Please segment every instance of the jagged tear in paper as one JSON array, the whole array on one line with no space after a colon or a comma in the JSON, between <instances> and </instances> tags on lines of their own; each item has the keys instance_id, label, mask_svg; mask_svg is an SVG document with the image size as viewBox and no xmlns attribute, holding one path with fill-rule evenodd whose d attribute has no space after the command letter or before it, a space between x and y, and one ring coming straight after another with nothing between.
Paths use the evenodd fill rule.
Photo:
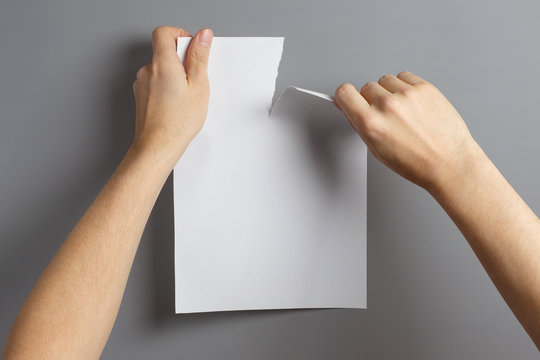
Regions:
<instances>
[{"instance_id":1,"label":"jagged tear in paper","mask_svg":"<svg viewBox=\"0 0 540 360\"><path fill-rule=\"evenodd\" d=\"M181 158L174 171L175 252L176 313L236 310L303 308L366 308L366 147L327 95L293 87L287 88L270 111L283 45L283 38L218 38L213 39L209 68L211 91L208 115L204 127ZM178 54L182 60L191 38L178 38Z\"/></svg>"}]
</instances>

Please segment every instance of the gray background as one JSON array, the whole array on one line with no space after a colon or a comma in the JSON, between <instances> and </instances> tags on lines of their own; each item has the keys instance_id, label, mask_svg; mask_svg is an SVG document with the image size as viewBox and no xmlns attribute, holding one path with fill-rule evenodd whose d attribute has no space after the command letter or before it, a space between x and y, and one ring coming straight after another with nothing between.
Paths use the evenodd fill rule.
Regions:
<instances>
[{"instance_id":1,"label":"gray background","mask_svg":"<svg viewBox=\"0 0 540 360\"><path fill-rule=\"evenodd\" d=\"M150 32L158 24L177 24L193 32L210 25L218 36L286 36L286 41L277 86L278 93L290 84L329 93L344 80L360 84L406 68L437 84L463 115L476 139L533 209L540 212L539 121L540 49L538 45L540 3L536 0L503 1L353 0L313 1L142 1L0 0L0 339L4 342L10 326L37 277L117 165L129 143L133 131L134 103L130 88L136 69L150 60ZM459 232L427 193L390 172L370 157L368 181L368 310L305 310L173 315L173 243L171 181L166 184L141 242L115 328L103 355L104 359L475 359L536 359L535 348L490 281Z\"/></svg>"}]
</instances>

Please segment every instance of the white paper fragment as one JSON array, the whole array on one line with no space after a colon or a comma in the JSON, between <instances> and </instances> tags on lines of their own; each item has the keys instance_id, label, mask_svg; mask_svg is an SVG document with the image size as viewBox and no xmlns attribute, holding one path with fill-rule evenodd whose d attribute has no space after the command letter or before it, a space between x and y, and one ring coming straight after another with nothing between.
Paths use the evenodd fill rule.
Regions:
<instances>
[{"instance_id":1,"label":"white paper fragment","mask_svg":"<svg viewBox=\"0 0 540 360\"><path fill-rule=\"evenodd\" d=\"M202 130L181 158L174 171L175 253L176 313L236 310L339 307L366 308L366 147L327 95L295 87L288 87L279 98L269 115L284 38L217 38L213 40L209 65L211 93L207 120ZM182 60L191 38L178 38L178 54Z\"/></svg>"}]
</instances>

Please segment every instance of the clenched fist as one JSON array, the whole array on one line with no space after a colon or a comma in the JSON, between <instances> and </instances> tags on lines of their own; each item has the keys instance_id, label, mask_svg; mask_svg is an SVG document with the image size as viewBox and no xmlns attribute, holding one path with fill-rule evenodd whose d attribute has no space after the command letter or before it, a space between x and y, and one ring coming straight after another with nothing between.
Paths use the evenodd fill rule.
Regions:
<instances>
[{"instance_id":1,"label":"clenched fist","mask_svg":"<svg viewBox=\"0 0 540 360\"><path fill-rule=\"evenodd\" d=\"M181 28L162 26L155 29L152 36L153 40L153 56L152 63L143 67L138 71L136 80L133 85L136 102L136 127L133 145L146 151L151 151L176 162L190 142L203 126L207 113L210 89L207 73L207 67L213 35L211 29L204 29L197 33L190 43L184 67L177 55L176 48L176 41L177 37L192 36Z\"/></svg>"},{"instance_id":2,"label":"clenched fist","mask_svg":"<svg viewBox=\"0 0 540 360\"><path fill-rule=\"evenodd\" d=\"M369 82L363 86L359 93L352 84L343 84L335 91L335 100L337 104L363 139L374 156L396 172L411 181L431 191L467 171L479 159L484 157L483 152L474 140L460 115L436 87L416 75L403 71L398 76L386 75L380 78L378 82Z\"/></svg>"}]
</instances>

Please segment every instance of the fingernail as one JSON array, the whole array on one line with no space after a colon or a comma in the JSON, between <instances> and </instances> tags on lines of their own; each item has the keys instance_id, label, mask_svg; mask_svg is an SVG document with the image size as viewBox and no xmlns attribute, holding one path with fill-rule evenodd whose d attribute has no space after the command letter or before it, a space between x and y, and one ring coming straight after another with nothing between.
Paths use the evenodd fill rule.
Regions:
<instances>
[{"instance_id":1,"label":"fingernail","mask_svg":"<svg viewBox=\"0 0 540 360\"><path fill-rule=\"evenodd\" d=\"M209 47L211 44L213 36L213 34L212 30L208 29L204 29L199 35L199 40L200 44L205 45L203 46Z\"/></svg>"}]
</instances>

